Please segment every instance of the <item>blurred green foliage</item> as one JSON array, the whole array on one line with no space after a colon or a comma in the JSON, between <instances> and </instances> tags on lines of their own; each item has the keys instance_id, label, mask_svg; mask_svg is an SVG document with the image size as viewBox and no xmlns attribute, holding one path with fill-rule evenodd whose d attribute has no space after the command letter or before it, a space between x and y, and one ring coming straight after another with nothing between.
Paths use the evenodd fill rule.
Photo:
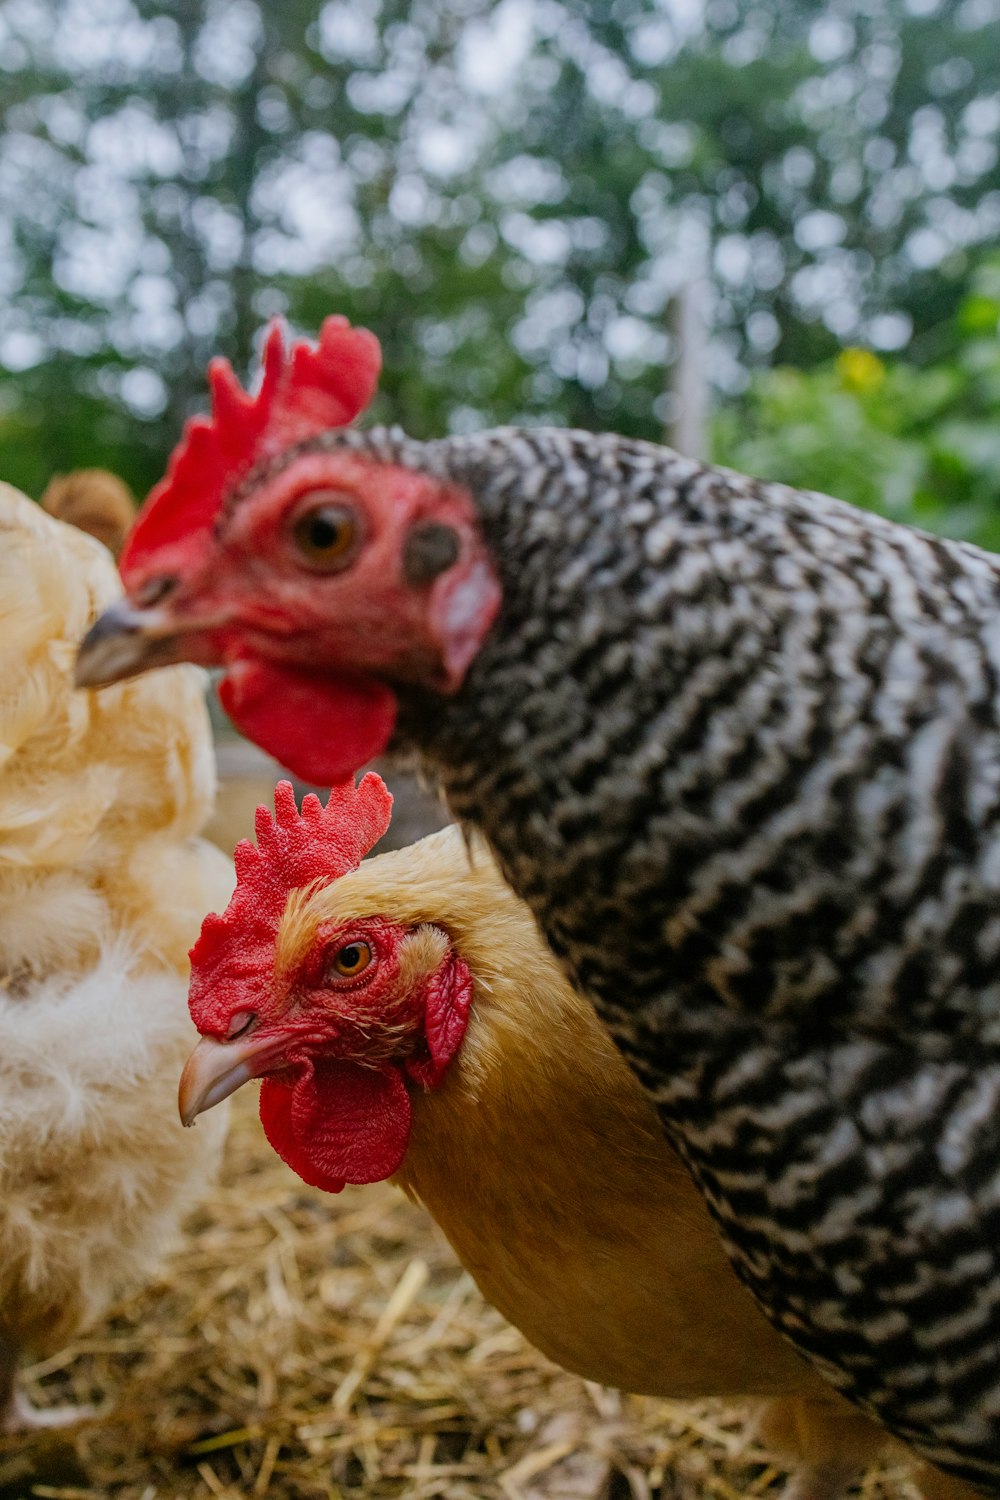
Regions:
<instances>
[{"instance_id":1,"label":"blurred green foliage","mask_svg":"<svg viewBox=\"0 0 1000 1500\"><path fill-rule=\"evenodd\" d=\"M693 273L712 282L709 368L718 393L717 452L738 466L831 491L929 525L996 542L995 268L981 258L1000 235L1000 0L705 0L694 6L649 0L86 0L0 0L0 475L37 496L53 471L103 462L143 494L158 477L185 418L205 405L205 363L219 352L247 379L262 324L277 313L308 334L333 310L375 329L384 346L384 379L373 415L421 436L507 422L553 422L661 440L671 427L672 299Z\"/></svg>"},{"instance_id":2,"label":"blurred green foliage","mask_svg":"<svg viewBox=\"0 0 1000 1500\"><path fill-rule=\"evenodd\" d=\"M781 367L756 375L741 403L718 414L714 428L714 458L752 475L829 493L905 522L1000 551L1000 257L980 266L970 291L946 326L935 331L935 362L922 367L901 359L883 360L867 350L852 347L807 371Z\"/></svg>"}]
</instances>

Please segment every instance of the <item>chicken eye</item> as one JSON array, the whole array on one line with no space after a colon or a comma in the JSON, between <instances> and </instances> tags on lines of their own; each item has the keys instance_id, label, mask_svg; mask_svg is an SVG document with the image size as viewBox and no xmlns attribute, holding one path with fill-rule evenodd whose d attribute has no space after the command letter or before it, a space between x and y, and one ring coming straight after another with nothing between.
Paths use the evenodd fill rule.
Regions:
<instances>
[{"instance_id":1,"label":"chicken eye","mask_svg":"<svg viewBox=\"0 0 1000 1500\"><path fill-rule=\"evenodd\" d=\"M257 1019L256 1013L239 1011L232 1016L226 1034L226 1041L234 1040L245 1033Z\"/></svg>"},{"instance_id":2,"label":"chicken eye","mask_svg":"<svg viewBox=\"0 0 1000 1500\"><path fill-rule=\"evenodd\" d=\"M356 941L342 947L333 956L331 967L334 973L343 977L354 977L368 967L374 957L369 943Z\"/></svg>"},{"instance_id":3,"label":"chicken eye","mask_svg":"<svg viewBox=\"0 0 1000 1500\"><path fill-rule=\"evenodd\" d=\"M301 558L317 570L335 572L346 566L354 556L360 529L356 514L350 507L330 497L321 499L318 495L309 508L299 513L292 525L292 540Z\"/></svg>"}]
</instances>

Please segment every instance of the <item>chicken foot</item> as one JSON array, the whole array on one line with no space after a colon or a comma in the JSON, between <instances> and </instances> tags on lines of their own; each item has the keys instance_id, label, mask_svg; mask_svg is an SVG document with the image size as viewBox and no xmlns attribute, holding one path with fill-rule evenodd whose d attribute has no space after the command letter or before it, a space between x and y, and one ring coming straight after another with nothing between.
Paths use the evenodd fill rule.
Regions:
<instances>
[{"instance_id":1,"label":"chicken foot","mask_svg":"<svg viewBox=\"0 0 1000 1500\"><path fill-rule=\"evenodd\" d=\"M859 1481L869 1463L881 1456L887 1437L864 1414L848 1405L831 1391L828 1397L813 1396L776 1398L762 1405L751 1428L754 1439L789 1465L790 1475L781 1500L841 1500L847 1490Z\"/></svg>"},{"instance_id":2,"label":"chicken foot","mask_svg":"<svg viewBox=\"0 0 1000 1500\"><path fill-rule=\"evenodd\" d=\"M11 1434L64 1427L86 1420L96 1415L97 1408L88 1406L60 1405L44 1408L35 1407L18 1385L17 1377L18 1355L14 1347L0 1339L0 1434Z\"/></svg>"},{"instance_id":3,"label":"chicken foot","mask_svg":"<svg viewBox=\"0 0 1000 1500\"><path fill-rule=\"evenodd\" d=\"M790 1479L782 1493L782 1500L841 1500L850 1487L859 1482L864 1472L852 1457L842 1461L830 1460L820 1463L806 1464L793 1470Z\"/></svg>"}]
</instances>

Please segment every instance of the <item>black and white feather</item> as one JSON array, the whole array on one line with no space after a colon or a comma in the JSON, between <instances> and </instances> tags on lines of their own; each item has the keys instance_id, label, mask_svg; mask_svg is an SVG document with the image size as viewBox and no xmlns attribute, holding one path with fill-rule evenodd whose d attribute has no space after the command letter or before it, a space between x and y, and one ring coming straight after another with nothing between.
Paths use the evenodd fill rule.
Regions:
<instances>
[{"instance_id":1,"label":"black and white feather","mask_svg":"<svg viewBox=\"0 0 1000 1500\"><path fill-rule=\"evenodd\" d=\"M933 1460L996 1493L1000 1483L1000 561L970 546L932 538L826 498L700 466L652 445L574 432L504 430L422 444L382 430L320 440L452 479L471 490L501 575L505 603L498 623L454 700L406 693L398 742L418 748L461 818L482 828L577 985L590 996L647 1088L712 1206L736 1266L775 1322L839 1387Z\"/></svg>"}]
</instances>

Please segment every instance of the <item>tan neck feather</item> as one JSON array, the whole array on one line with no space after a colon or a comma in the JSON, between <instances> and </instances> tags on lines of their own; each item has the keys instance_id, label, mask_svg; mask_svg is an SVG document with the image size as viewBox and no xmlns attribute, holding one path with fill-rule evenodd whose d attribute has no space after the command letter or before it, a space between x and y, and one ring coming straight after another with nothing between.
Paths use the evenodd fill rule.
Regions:
<instances>
[{"instance_id":1,"label":"tan neck feather","mask_svg":"<svg viewBox=\"0 0 1000 1500\"><path fill-rule=\"evenodd\" d=\"M445 930L474 975L475 991L469 1025L461 1048L441 1087L429 1095L415 1093L412 1141L397 1179L407 1191L421 1199L449 1232L451 1198L458 1216L468 1219L470 1186L496 1207L496 1196L516 1191L522 1212L531 1197L551 1201L555 1176L561 1188L557 1203L583 1213L582 1197L596 1170L675 1176L684 1172L664 1140L651 1106L586 1001L573 992L542 940L526 907L509 891L487 851L477 842L468 847L457 829L449 828L406 849L378 857L310 898L310 916L335 920L381 914L410 925L428 921ZM623 1141L632 1159L622 1162Z\"/></svg>"}]
</instances>

